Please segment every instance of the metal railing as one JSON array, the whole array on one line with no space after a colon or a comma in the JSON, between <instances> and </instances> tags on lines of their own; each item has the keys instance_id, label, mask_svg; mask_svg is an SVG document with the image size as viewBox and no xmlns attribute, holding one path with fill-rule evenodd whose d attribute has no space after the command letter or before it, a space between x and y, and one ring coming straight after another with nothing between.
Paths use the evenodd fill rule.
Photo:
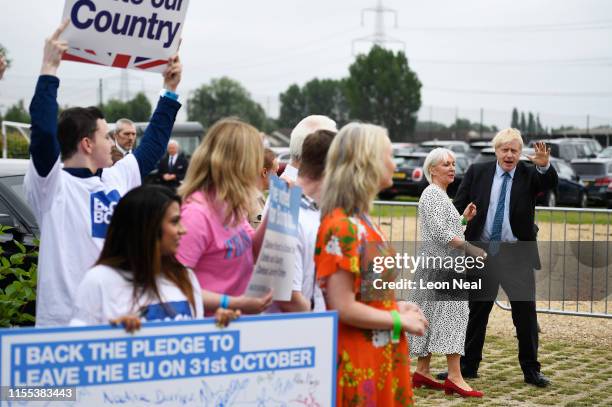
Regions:
<instances>
[{"instance_id":1,"label":"metal railing","mask_svg":"<svg viewBox=\"0 0 612 407\"><path fill-rule=\"evenodd\" d=\"M538 245L542 267L536 271L537 311L543 313L608 318L612 318L612 311L609 305L612 277L610 271L612 260L612 210L600 209L558 208L536 207L536 223L539 229L538 236ZM393 242L398 250L415 251L419 240L418 204L414 202L398 202L376 201L372 214L389 240ZM510 304L499 296L496 304L503 309L510 310Z\"/></svg>"}]
</instances>

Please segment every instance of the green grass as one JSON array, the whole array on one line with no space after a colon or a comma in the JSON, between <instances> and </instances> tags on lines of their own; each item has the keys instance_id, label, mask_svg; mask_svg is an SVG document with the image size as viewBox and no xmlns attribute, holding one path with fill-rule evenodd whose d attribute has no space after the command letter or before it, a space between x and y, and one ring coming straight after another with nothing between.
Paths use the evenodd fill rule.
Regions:
<instances>
[{"instance_id":1,"label":"green grass","mask_svg":"<svg viewBox=\"0 0 612 407\"><path fill-rule=\"evenodd\" d=\"M606 225L612 223L612 213L598 213L590 212L586 209L587 212L555 212L544 209L536 211L536 223L545 223L590 224ZM374 217L416 217L416 206L403 206L381 205L375 205L371 215ZM418 198L401 196L395 199L395 202L418 202Z\"/></svg>"}]
</instances>

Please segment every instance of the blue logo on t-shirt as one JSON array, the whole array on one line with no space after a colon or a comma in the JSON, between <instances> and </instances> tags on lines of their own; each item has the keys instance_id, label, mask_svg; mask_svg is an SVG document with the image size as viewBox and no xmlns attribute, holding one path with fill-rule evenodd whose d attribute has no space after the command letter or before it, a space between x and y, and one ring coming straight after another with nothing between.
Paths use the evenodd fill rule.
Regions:
<instances>
[{"instance_id":1,"label":"blue logo on t-shirt","mask_svg":"<svg viewBox=\"0 0 612 407\"><path fill-rule=\"evenodd\" d=\"M177 319L192 319L191 309L187 301L176 301L174 302L168 302L161 304L162 303L148 305L141 315L143 316L146 321L162 321L168 319L172 320Z\"/></svg>"},{"instance_id":2,"label":"blue logo on t-shirt","mask_svg":"<svg viewBox=\"0 0 612 407\"><path fill-rule=\"evenodd\" d=\"M117 190L112 190L107 194L103 191L99 191L90 195L90 204L92 228L92 237L101 238L105 238L108 226L116 205L121 197Z\"/></svg>"},{"instance_id":3,"label":"blue logo on t-shirt","mask_svg":"<svg viewBox=\"0 0 612 407\"><path fill-rule=\"evenodd\" d=\"M250 250L252 245L251 239L247 232L242 229L240 232L229 239L225 241L225 254L224 258L227 259L236 258L242 256L246 249Z\"/></svg>"}]
</instances>

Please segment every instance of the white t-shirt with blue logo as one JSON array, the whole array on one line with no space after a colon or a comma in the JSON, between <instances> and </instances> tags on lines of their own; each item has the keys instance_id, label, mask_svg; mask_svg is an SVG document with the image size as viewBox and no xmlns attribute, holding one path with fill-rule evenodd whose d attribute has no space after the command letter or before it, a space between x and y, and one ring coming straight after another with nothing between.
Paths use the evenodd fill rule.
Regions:
<instances>
[{"instance_id":1,"label":"white t-shirt with blue logo","mask_svg":"<svg viewBox=\"0 0 612 407\"><path fill-rule=\"evenodd\" d=\"M157 282L162 302L152 296L142 296L135 301L133 297L133 284L127 280L120 270L99 264L88 271L78 287L75 295L71 326L108 325L109 320L130 314L139 314L143 322L181 320L200 319L204 317L203 303L198 281L193 272L187 269L193 289L195 305L195 310L190 305L187 298L175 284L163 278L159 278Z\"/></svg>"},{"instance_id":2,"label":"white t-shirt with blue logo","mask_svg":"<svg viewBox=\"0 0 612 407\"><path fill-rule=\"evenodd\" d=\"M115 207L120 198L132 189L142 184L138 163L134 155L128 155L111 167L103 170L101 177L93 176L83 178L72 175L63 169L59 157L47 177L40 177L31 160L24 182L27 199L35 215L41 231L38 271L36 327L55 326L67 326L71 318L74 294L86 271L94 265L102 249L108 226Z\"/></svg>"}]
</instances>

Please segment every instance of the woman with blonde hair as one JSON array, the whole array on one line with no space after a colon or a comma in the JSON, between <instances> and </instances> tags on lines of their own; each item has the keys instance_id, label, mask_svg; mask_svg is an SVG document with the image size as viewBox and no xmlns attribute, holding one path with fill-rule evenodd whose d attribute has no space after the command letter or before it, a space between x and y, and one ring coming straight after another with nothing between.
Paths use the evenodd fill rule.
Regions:
<instances>
[{"instance_id":1,"label":"woman with blonde hair","mask_svg":"<svg viewBox=\"0 0 612 407\"><path fill-rule=\"evenodd\" d=\"M466 290L451 290L451 280L465 278L468 267L463 267L464 263L457 262L457 266L419 266L415 272L414 280L424 282L445 282L449 284L449 290L433 290L417 289L410 292L409 299L420 305L430 322L430 327L426 334L420 337L409 336L411 356L419 358L413 378L413 387L426 387L444 391L448 394L456 393L464 397L483 397L483 392L474 390L465 381L460 370L460 357L464 352L464 348L469 312ZM425 160L423 172L430 185L423 191L419 200L418 215L422 243L418 252L423 258L456 259L465 260L466 255L484 261L488 255L483 250L465 241L462 223L467 224L476 214L476 205L470 202L461 216L446 193L448 186L455 180L455 157L453 152L444 148L436 148L429 153ZM430 372L430 363L433 352L446 355L448 367L448 377L444 383L436 382Z\"/></svg>"},{"instance_id":2,"label":"woman with blonde hair","mask_svg":"<svg viewBox=\"0 0 612 407\"><path fill-rule=\"evenodd\" d=\"M257 193L258 177L263 164L263 144L259 131L252 126L237 119L230 118L218 121L209 130L193 155L184 181L178 191L184 201L181 214L187 232L182 238L177 257L184 265L193 269L201 286L207 315L218 308L240 309L246 313L261 313L271 302L271 292L261 298L243 296L252 273L254 262L260 247L265 227L260 227L256 233L248 222L248 214L252 210L253 198Z\"/></svg>"},{"instance_id":3,"label":"woman with blonde hair","mask_svg":"<svg viewBox=\"0 0 612 407\"><path fill-rule=\"evenodd\" d=\"M419 308L412 304L396 302L393 292L381 290L368 298L362 298L362 281L367 278L374 256L392 256L393 252L379 229L372 221L368 213L376 194L381 190L391 186L395 165L392 159L392 147L385 128L367 124L351 123L342 128L333 141L328 152L321 196L321 212L322 220L318 233L315 255L317 277L324 292L328 309L337 310L339 317L337 391L337 405L382 406L406 406L413 405L407 341L403 331L422 336L428 323ZM376 277L386 281L395 281L394 270L385 270Z\"/></svg>"}]
</instances>

